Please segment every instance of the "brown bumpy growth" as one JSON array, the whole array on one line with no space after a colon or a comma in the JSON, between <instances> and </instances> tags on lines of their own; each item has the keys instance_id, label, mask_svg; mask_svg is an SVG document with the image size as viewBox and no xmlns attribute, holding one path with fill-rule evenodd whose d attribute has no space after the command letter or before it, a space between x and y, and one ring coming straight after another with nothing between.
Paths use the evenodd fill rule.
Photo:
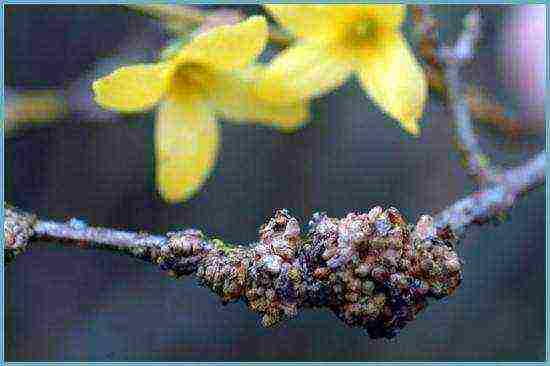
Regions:
<instances>
[{"instance_id":1,"label":"brown bumpy growth","mask_svg":"<svg viewBox=\"0 0 550 366\"><path fill-rule=\"evenodd\" d=\"M262 325L269 327L296 316L301 308L329 307L346 325L363 327L372 338L392 338L427 305L428 297L439 299L449 295L459 286L461 279L461 262L454 250L455 238L448 232L437 232L431 217L424 214L415 226L409 225L396 208L383 209L378 206L363 214L351 213L342 219L332 218L322 213L315 214L309 225L309 232L301 237L299 222L284 210L280 210L259 231L259 242L251 247L229 247L217 240L207 240L200 231L191 230L171 234L167 243L154 259L161 267L179 275L190 274L196 270L199 283L209 288L222 298L223 303L242 300L254 311L260 313Z\"/></svg>"}]
</instances>

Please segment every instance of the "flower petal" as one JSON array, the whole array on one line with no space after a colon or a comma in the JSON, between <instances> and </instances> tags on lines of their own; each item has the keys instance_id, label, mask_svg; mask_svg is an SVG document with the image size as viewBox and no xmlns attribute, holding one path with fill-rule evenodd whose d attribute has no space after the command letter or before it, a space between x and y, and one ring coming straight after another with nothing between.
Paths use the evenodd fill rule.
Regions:
<instances>
[{"instance_id":1,"label":"flower petal","mask_svg":"<svg viewBox=\"0 0 550 366\"><path fill-rule=\"evenodd\" d=\"M406 41L401 34L397 33L387 39L384 47L373 53L365 53L358 71L362 84L367 92L382 109L400 122L405 130L414 135L419 135L419 127L417 121L421 117L427 96L427 84L424 72L415 59Z\"/></svg>"},{"instance_id":2,"label":"flower petal","mask_svg":"<svg viewBox=\"0 0 550 366\"><path fill-rule=\"evenodd\" d=\"M274 127L286 132L290 132L294 131L305 124L309 118L309 103L304 101L299 100L294 103L289 103L285 104L267 101L259 96L256 89L256 81L255 76L262 68L258 66L247 70L246 73L219 75L217 79L217 83L211 89L210 97L213 101L214 107L224 117L236 122L258 122L268 126Z\"/></svg>"},{"instance_id":3,"label":"flower petal","mask_svg":"<svg viewBox=\"0 0 550 366\"><path fill-rule=\"evenodd\" d=\"M142 64L132 66L122 67L116 70L107 76L95 81L92 87L95 94L95 101L105 108L112 109L122 112L135 112L145 110L153 107L161 99L167 88L168 82L168 68L163 64Z\"/></svg>"},{"instance_id":4,"label":"flower petal","mask_svg":"<svg viewBox=\"0 0 550 366\"><path fill-rule=\"evenodd\" d=\"M348 14L343 11L346 5L294 5L282 4L280 5L268 4L264 6L275 18L280 24L299 38L310 39L333 39L336 35L345 25Z\"/></svg>"},{"instance_id":5,"label":"flower petal","mask_svg":"<svg viewBox=\"0 0 550 366\"><path fill-rule=\"evenodd\" d=\"M352 71L352 66L334 55L335 49L327 50L317 43L305 42L291 47L280 54L265 68L258 81L258 92L267 100L280 103L294 103L298 99L312 98L328 92L344 83Z\"/></svg>"},{"instance_id":6,"label":"flower petal","mask_svg":"<svg viewBox=\"0 0 550 366\"><path fill-rule=\"evenodd\" d=\"M219 138L218 124L215 119L209 104L201 97L188 95L188 99L183 99L172 96L161 103L157 116L155 136L156 162L156 176L157 188L164 199L169 202L175 202L182 201L195 194L208 177L215 163L218 152Z\"/></svg>"},{"instance_id":7,"label":"flower petal","mask_svg":"<svg viewBox=\"0 0 550 366\"><path fill-rule=\"evenodd\" d=\"M187 45L183 49L176 57L174 63L190 62L207 63L221 69L229 69L242 68L252 63L264 49L267 40L268 32L267 23L264 17L260 16L253 16L246 20L234 25L225 25L219 26L198 35Z\"/></svg>"}]
</instances>

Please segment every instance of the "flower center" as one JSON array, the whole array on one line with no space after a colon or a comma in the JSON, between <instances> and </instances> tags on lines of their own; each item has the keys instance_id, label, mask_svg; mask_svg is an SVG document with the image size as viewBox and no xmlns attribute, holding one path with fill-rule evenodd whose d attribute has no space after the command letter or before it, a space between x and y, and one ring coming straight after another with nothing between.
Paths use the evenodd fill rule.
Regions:
<instances>
[{"instance_id":1,"label":"flower center","mask_svg":"<svg viewBox=\"0 0 550 366\"><path fill-rule=\"evenodd\" d=\"M376 21L372 19L366 18L362 18L350 25L344 37L346 45L350 48L354 49L368 47L372 45L375 45L378 40L380 34L380 28Z\"/></svg>"},{"instance_id":2,"label":"flower center","mask_svg":"<svg viewBox=\"0 0 550 366\"><path fill-rule=\"evenodd\" d=\"M185 63L178 66L173 74L169 91L176 94L196 94L204 92L208 87L209 81L212 75L212 73L203 65L195 63Z\"/></svg>"}]
</instances>

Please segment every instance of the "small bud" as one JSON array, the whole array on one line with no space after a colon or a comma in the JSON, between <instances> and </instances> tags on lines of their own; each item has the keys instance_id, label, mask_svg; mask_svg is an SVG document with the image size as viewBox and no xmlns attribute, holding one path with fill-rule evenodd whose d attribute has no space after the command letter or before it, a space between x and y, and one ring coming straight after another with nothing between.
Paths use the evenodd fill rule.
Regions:
<instances>
[{"instance_id":1,"label":"small bud","mask_svg":"<svg viewBox=\"0 0 550 366\"><path fill-rule=\"evenodd\" d=\"M360 277L367 277L370 273L371 269L371 265L370 265L367 263L362 263L355 269L355 273Z\"/></svg>"},{"instance_id":2,"label":"small bud","mask_svg":"<svg viewBox=\"0 0 550 366\"><path fill-rule=\"evenodd\" d=\"M331 272L329 268L325 267L320 267L315 270L313 274L314 278L319 279L324 279L328 277L330 273Z\"/></svg>"},{"instance_id":3,"label":"small bud","mask_svg":"<svg viewBox=\"0 0 550 366\"><path fill-rule=\"evenodd\" d=\"M460 262L458 258L451 258L445 262L445 266L449 272L456 272L460 271L461 267L461 266Z\"/></svg>"},{"instance_id":4,"label":"small bud","mask_svg":"<svg viewBox=\"0 0 550 366\"><path fill-rule=\"evenodd\" d=\"M428 215L422 215L419 219L416 225L414 233L415 233L417 237L421 240L426 240L434 238L436 235L436 229L434 223L434 221L432 217Z\"/></svg>"},{"instance_id":5,"label":"small bud","mask_svg":"<svg viewBox=\"0 0 550 366\"><path fill-rule=\"evenodd\" d=\"M333 257L337 254L337 248L333 248L325 250L323 254L322 253L322 258L326 261L330 260Z\"/></svg>"},{"instance_id":6,"label":"small bud","mask_svg":"<svg viewBox=\"0 0 550 366\"><path fill-rule=\"evenodd\" d=\"M383 236L385 236L388 234L392 227L391 223L387 214L383 213L379 215L375 221L375 225L377 232Z\"/></svg>"},{"instance_id":7,"label":"small bud","mask_svg":"<svg viewBox=\"0 0 550 366\"><path fill-rule=\"evenodd\" d=\"M280 272L281 268L281 260L278 256L274 255L267 255L262 258L261 263L264 268L269 272L273 274L277 274Z\"/></svg>"},{"instance_id":8,"label":"small bud","mask_svg":"<svg viewBox=\"0 0 550 366\"><path fill-rule=\"evenodd\" d=\"M405 220L397 208L393 207L387 208L387 212L390 222L395 225L401 226L405 226L406 224Z\"/></svg>"},{"instance_id":9,"label":"small bud","mask_svg":"<svg viewBox=\"0 0 550 366\"><path fill-rule=\"evenodd\" d=\"M298 222L296 219L292 218L287 223L284 234L283 233L284 237L289 238L298 238L300 234L300 227Z\"/></svg>"},{"instance_id":10,"label":"small bud","mask_svg":"<svg viewBox=\"0 0 550 366\"><path fill-rule=\"evenodd\" d=\"M16 256L25 250L28 244L29 239L34 233L34 229L33 227L36 221L36 216L28 214L8 205L5 205L4 229L5 249L5 259L6 263L12 262Z\"/></svg>"},{"instance_id":11,"label":"small bud","mask_svg":"<svg viewBox=\"0 0 550 366\"><path fill-rule=\"evenodd\" d=\"M377 218L383 211L382 207L378 206L374 206L368 213L367 216L368 220L372 223L374 223Z\"/></svg>"},{"instance_id":12,"label":"small bud","mask_svg":"<svg viewBox=\"0 0 550 366\"><path fill-rule=\"evenodd\" d=\"M364 281L362 285L362 292L367 295L371 295L373 293L375 286L374 282L370 281Z\"/></svg>"}]
</instances>

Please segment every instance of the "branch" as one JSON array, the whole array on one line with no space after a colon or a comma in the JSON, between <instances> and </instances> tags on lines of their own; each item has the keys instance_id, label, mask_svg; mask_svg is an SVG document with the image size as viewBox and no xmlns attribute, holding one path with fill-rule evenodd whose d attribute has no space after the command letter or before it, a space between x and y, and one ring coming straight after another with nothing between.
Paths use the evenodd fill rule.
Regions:
<instances>
[{"instance_id":1,"label":"branch","mask_svg":"<svg viewBox=\"0 0 550 366\"><path fill-rule=\"evenodd\" d=\"M150 5L125 5L129 8L155 18L162 22L165 28L170 32L176 35L186 34L191 27L200 25L205 20L208 15L207 12L195 7L184 5L154 4Z\"/></svg>"},{"instance_id":2,"label":"branch","mask_svg":"<svg viewBox=\"0 0 550 366\"><path fill-rule=\"evenodd\" d=\"M436 226L441 230L448 228L455 233L460 233L464 231L473 224L482 224L499 217L514 205L521 196L530 191L544 184L545 180L545 172L547 161L546 152L541 152L537 156L521 166L504 172L500 177L501 183L480 191L473 193L451 205L436 216Z\"/></svg>"},{"instance_id":3,"label":"branch","mask_svg":"<svg viewBox=\"0 0 550 366\"><path fill-rule=\"evenodd\" d=\"M480 145L478 135L477 137L472 126L471 113L464 91L464 86L459 77L458 64L452 64L448 66L446 73L448 86L449 99L453 113L453 120L455 127L455 142L458 149L462 156L462 163L469 175L481 185L499 182L499 173L498 168L492 166L489 158L484 153Z\"/></svg>"},{"instance_id":4,"label":"branch","mask_svg":"<svg viewBox=\"0 0 550 366\"><path fill-rule=\"evenodd\" d=\"M5 246L4 253L7 261L13 260L30 242L38 240L58 240L84 248L98 248L121 252L158 265L175 277L195 274L200 284L209 288L221 298L224 304L231 301L243 301L251 310L260 313L262 325L269 327L296 316L300 309L327 307L348 326L361 327L373 338L392 338L426 306L429 298L441 299L452 294L460 284L462 277L461 262L455 250L458 236L473 224L483 224L513 206L522 195L542 185L545 178L546 156L544 151L524 165L503 173L501 183L463 198L432 218L427 215L421 216L415 226L409 225L397 209L391 207L385 210L378 206L363 214L351 213L341 219L331 218L322 212L314 214L306 234L301 236L298 221L282 209L259 230L259 241L247 247L228 245L217 239L210 239L197 230L190 229L161 236L88 226L80 220L73 219L65 223L38 219L34 216L6 205L4 227Z\"/></svg>"},{"instance_id":5,"label":"branch","mask_svg":"<svg viewBox=\"0 0 550 366\"><path fill-rule=\"evenodd\" d=\"M448 96L453 113L458 147L463 156L465 166L468 172L472 176L481 184L490 188L475 193L457 202L436 216L436 225L440 231L449 230L454 233L462 233L466 228L475 223L481 224L502 216L507 209L511 208L519 196L543 184L545 177L546 154L542 152L534 158L520 167L503 172L498 168L491 165L489 160L483 152L472 126L471 113L464 85L459 76L460 67L473 59L475 46L480 36L481 16L479 9L474 9L467 16L464 22L464 30L460 35L454 47L442 47L438 53L440 62L444 62L444 71Z\"/></svg>"},{"instance_id":6,"label":"branch","mask_svg":"<svg viewBox=\"0 0 550 366\"><path fill-rule=\"evenodd\" d=\"M221 298L222 302L243 301L252 310L260 314L262 326L269 327L296 316L299 310L310 308L328 308L349 326L362 327L373 338L383 337L392 338L427 305L428 298L440 299L453 293L461 281L461 262L454 249L455 238L447 236L438 236L432 218L426 215L420 217L416 226L409 225L396 209L375 207L365 214L350 213L342 219L332 218L322 213L315 214L309 224L309 228L303 236L298 221L283 209L259 229L259 241L248 246L230 246L216 239L210 239L196 229L170 233L162 236L90 227L78 220L73 219L66 223L41 220L6 205L4 229L7 258L23 251L28 242L38 240L60 240L80 246L121 251L156 264L173 275L178 276L195 274L200 284L209 288Z\"/></svg>"},{"instance_id":7,"label":"branch","mask_svg":"<svg viewBox=\"0 0 550 366\"><path fill-rule=\"evenodd\" d=\"M499 179L499 170L492 166L489 159L483 152L473 129L470 109L463 84L459 76L460 67L473 59L475 46L480 36L481 16L479 9L475 9L466 16L464 29L453 48L444 47L438 52L445 65L444 70L447 88L448 97L454 116L453 121L455 125L456 137L456 144L463 157L463 163L469 175L482 184L498 183Z\"/></svg>"},{"instance_id":8,"label":"branch","mask_svg":"<svg viewBox=\"0 0 550 366\"><path fill-rule=\"evenodd\" d=\"M449 97L445 74L445 61L441 59L439 51L440 39L437 31L439 24L438 20L432 14L429 5L410 5L413 24L413 34L418 48L419 54L424 61L424 67L429 83L430 89L437 93L447 101ZM510 116L506 109L501 105L482 88L473 84L466 85L467 103L475 120L490 124L502 131L510 137L515 138L523 134L531 134L540 133L536 129L532 129L518 120Z\"/></svg>"},{"instance_id":9,"label":"branch","mask_svg":"<svg viewBox=\"0 0 550 366\"><path fill-rule=\"evenodd\" d=\"M62 240L79 243L79 247L96 247L100 248L105 247L115 251L128 251L134 254L135 249L139 252L148 248L155 248L165 244L166 237L153 235L143 232L137 232L139 233L104 228L90 227L83 221L76 219L71 219L66 223L62 223L53 221L37 220L34 225L34 233L38 239L47 240Z\"/></svg>"}]
</instances>

